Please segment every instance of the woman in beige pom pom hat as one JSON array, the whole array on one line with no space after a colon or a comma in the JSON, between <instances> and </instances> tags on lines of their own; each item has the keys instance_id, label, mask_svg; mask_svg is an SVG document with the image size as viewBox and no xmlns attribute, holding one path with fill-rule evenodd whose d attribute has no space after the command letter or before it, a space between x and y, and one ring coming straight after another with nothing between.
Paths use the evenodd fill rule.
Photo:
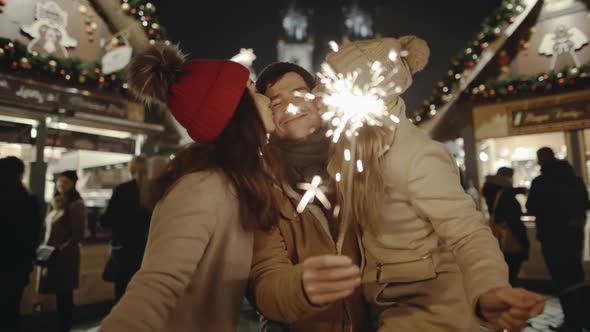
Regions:
<instances>
[{"instance_id":1,"label":"woman in beige pom pom hat","mask_svg":"<svg viewBox=\"0 0 590 332\"><path fill-rule=\"evenodd\" d=\"M351 219L360 221L364 251L363 270L363 289L367 300L380 311L379 331L479 331L478 323L500 330L521 331L530 317L543 312L543 297L522 289L514 289L509 286L507 269L497 242L477 211L472 200L461 188L458 171L453 158L441 143L435 142L406 119L404 100L396 94L386 98L387 109L401 120L391 129L380 127L366 127L361 129L357 138L357 157L365 164L365 172L354 174L351 213ZM329 54L326 60L337 73L348 73L365 67L368 62L380 61L387 71L398 65L399 71L392 79L401 93L410 87L414 73L424 68L428 60L429 48L424 41L412 35L398 39L388 38L354 42L344 45L338 52ZM329 173L333 176L338 172L346 173L347 164L341 159L348 142L344 139L336 145L334 155L328 167ZM391 50L402 56L396 64L387 58ZM340 198L346 189L344 182L336 183Z\"/></svg>"}]
</instances>

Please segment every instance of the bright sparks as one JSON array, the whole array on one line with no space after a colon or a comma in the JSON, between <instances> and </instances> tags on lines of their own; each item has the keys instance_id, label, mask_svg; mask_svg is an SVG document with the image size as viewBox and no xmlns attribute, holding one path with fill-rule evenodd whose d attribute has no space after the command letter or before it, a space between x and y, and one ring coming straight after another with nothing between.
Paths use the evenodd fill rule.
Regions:
<instances>
[{"instance_id":1,"label":"bright sparks","mask_svg":"<svg viewBox=\"0 0 590 332\"><path fill-rule=\"evenodd\" d=\"M291 115L297 115L299 113L300 109L300 108L292 104L289 104L287 108L287 113Z\"/></svg>"},{"instance_id":2,"label":"bright sparks","mask_svg":"<svg viewBox=\"0 0 590 332\"><path fill-rule=\"evenodd\" d=\"M317 175L313 177L313 178L311 183L301 183L297 187L306 191L302 198L297 207L297 212L302 213L305 209L308 204L314 201L316 197L326 209L331 209L331 204L323 192L319 187L321 183L321 178Z\"/></svg>"},{"instance_id":3,"label":"bright sparks","mask_svg":"<svg viewBox=\"0 0 590 332\"><path fill-rule=\"evenodd\" d=\"M362 173L363 171L363 165L362 160L358 159L360 160L357 160L357 169L359 173Z\"/></svg>"},{"instance_id":4,"label":"bright sparks","mask_svg":"<svg viewBox=\"0 0 590 332\"><path fill-rule=\"evenodd\" d=\"M398 60L398 54L395 50L391 50L388 57L389 57L390 60L395 62L396 61Z\"/></svg>"},{"instance_id":5,"label":"bright sparks","mask_svg":"<svg viewBox=\"0 0 590 332\"><path fill-rule=\"evenodd\" d=\"M306 101L314 100L316 97L314 94L307 92L296 91L293 93L295 97L303 98Z\"/></svg>"},{"instance_id":6,"label":"bright sparks","mask_svg":"<svg viewBox=\"0 0 590 332\"><path fill-rule=\"evenodd\" d=\"M392 125L384 98L402 92L402 88L391 83L386 84L397 71L386 73L382 63L375 61L366 68L368 72L368 82L364 83L358 81L362 73L360 69L351 73L337 74L326 62L322 66L322 72L318 73L325 90L321 93L322 101L328 107L322 117L330 126L327 136L332 138L333 143L337 143L343 134L348 138L358 134L358 130L365 125L374 126Z\"/></svg>"},{"instance_id":7,"label":"bright sparks","mask_svg":"<svg viewBox=\"0 0 590 332\"><path fill-rule=\"evenodd\" d=\"M330 40L329 45L334 52L338 52L339 51L339 47L337 43L335 41L331 41Z\"/></svg>"}]
</instances>

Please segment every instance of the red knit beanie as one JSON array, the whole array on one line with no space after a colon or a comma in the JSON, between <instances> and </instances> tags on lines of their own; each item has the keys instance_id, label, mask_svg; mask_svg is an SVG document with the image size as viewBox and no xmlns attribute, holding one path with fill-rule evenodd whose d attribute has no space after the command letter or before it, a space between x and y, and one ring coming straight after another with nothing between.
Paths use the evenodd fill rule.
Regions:
<instances>
[{"instance_id":1,"label":"red knit beanie","mask_svg":"<svg viewBox=\"0 0 590 332\"><path fill-rule=\"evenodd\" d=\"M176 119L187 131L191 138L200 143L209 143L215 140L226 127L233 115L245 90L249 77L249 70L240 64L227 60L199 60L185 61L185 57L177 47L157 43L135 57L130 65L129 80L130 88L141 98L148 102L156 101L167 105L170 111Z\"/></svg>"}]
</instances>

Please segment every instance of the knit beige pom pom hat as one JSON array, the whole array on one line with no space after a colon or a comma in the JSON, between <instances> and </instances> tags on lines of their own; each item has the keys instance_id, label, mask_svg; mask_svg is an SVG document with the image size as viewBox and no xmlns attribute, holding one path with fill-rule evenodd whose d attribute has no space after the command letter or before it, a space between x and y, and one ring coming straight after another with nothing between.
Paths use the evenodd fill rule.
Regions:
<instances>
[{"instance_id":1,"label":"knit beige pom pom hat","mask_svg":"<svg viewBox=\"0 0 590 332\"><path fill-rule=\"evenodd\" d=\"M405 36L398 39L394 38L383 38L351 42L341 46L339 51L328 54L326 61L337 73L345 74L360 70L359 83L362 83L364 78L368 78L368 66L376 61L380 62L384 70L385 75L393 71L397 66L399 69L398 73L392 77L393 83L401 88L397 93L402 93L408 89L412 83L412 75L421 70L426 66L430 53L430 49L425 41L415 36ZM392 61L389 56L391 52L395 53L397 61Z\"/></svg>"}]
</instances>

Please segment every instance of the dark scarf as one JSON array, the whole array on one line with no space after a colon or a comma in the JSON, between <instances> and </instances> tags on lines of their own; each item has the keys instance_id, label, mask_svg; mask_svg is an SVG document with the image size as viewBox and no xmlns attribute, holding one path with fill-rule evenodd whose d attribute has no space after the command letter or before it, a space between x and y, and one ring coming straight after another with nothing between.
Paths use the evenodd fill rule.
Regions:
<instances>
[{"instance_id":1,"label":"dark scarf","mask_svg":"<svg viewBox=\"0 0 590 332\"><path fill-rule=\"evenodd\" d=\"M298 183L307 182L311 182L313 176L318 175L322 178L324 183L329 179L326 168L328 163L329 139L325 137L325 129L321 129L301 140L288 140L276 139L272 141L278 149L285 169L285 175L290 185L295 189Z\"/></svg>"},{"instance_id":2,"label":"dark scarf","mask_svg":"<svg viewBox=\"0 0 590 332\"><path fill-rule=\"evenodd\" d=\"M322 185L328 186L324 188L324 192L330 201L334 204L334 191L330 183L329 177L327 170L330 140L325 137L326 129L321 129L301 140L292 141L276 139L271 142L278 148L285 170L285 175L290 186L303 196L303 190L297 188L297 184L304 182L309 183L316 174L322 178ZM336 239L338 232L337 220L332 217L332 211L326 210L324 206L316 200L313 204L319 206L328 220L330 232L333 238Z\"/></svg>"}]
</instances>

